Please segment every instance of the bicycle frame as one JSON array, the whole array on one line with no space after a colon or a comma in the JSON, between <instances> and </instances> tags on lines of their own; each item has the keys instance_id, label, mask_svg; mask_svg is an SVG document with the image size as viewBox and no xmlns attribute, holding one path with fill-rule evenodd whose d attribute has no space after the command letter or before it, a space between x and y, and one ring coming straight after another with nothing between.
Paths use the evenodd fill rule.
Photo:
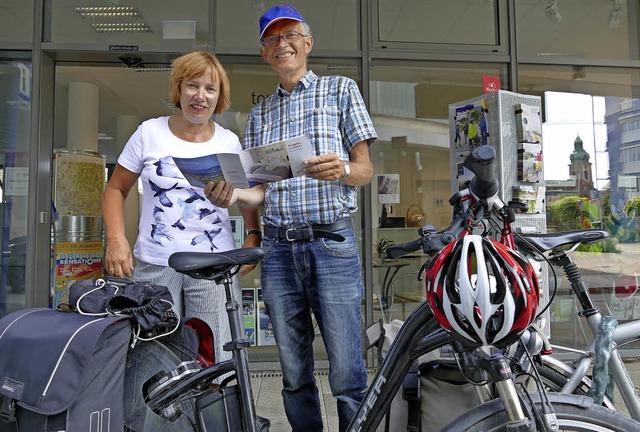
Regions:
<instances>
[{"instance_id":1,"label":"bicycle frame","mask_svg":"<svg viewBox=\"0 0 640 432\"><path fill-rule=\"evenodd\" d=\"M439 326L426 302L423 302L412 312L400 329L389 350L387 356L378 369L366 394L347 430L352 432L367 431L375 430L389 409L392 400L402 384L404 377L415 360L422 355L437 349L451 342L449 334Z\"/></svg>"},{"instance_id":2,"label":"bicycle frame","mask_svg":"<svg viewBox=\"0 0 640 432\"><path fill-rule=\"evenodd\" d=\"M572 394L580 384L582 379L587 375L594 361L594 355L595 337L598 333L602 315L598 312L585 317L594 338L584 350L579 350L551 344L554 349L580 354L574 365L574 369L570 371L571 375L566 385L562 388L561 393ZM618 351L614 348L608 363L609 369L611 374L631 417L636 420L640 420L640 401L636 394L635 387L628 374ZM614 333L613 340L616 346L640 339L640 321L636 320L618 325ZM543 356L542 361L559 367L552 356Z\"/></svg>"}]
</instances>

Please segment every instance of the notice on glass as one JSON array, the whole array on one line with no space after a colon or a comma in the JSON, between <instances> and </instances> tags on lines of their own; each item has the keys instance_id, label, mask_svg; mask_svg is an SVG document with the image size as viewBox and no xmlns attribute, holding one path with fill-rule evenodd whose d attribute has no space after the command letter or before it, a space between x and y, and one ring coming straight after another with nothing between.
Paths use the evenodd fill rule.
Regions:
<instances>
[{"instance_id":1,"label":"notice on glass","mask_svg":"<svg viewBox=\"0 0 640 432\"><path fill-rule=\"evenodd\" d=\"M253 187L260 184L279 181L297 176L304 175L304 161L314 156L309 137L304 134L296 137L270 144L245 150L240 153L218 153L195 158L185 158L173 157L174 162L188 182L195 187L203 188L212 180L215 184L221 180L232 183L234 187L243 188Z\"/></svg>"}]
</instances>

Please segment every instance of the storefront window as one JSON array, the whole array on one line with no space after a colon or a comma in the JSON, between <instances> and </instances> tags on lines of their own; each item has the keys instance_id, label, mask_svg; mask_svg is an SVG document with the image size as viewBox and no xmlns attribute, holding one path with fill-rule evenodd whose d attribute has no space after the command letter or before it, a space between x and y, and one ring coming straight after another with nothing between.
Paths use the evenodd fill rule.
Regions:
<instances>
[{"instance_id":1,"label":"storefront window","mask_svg":"<svg viewBox=\"0 0 640 432\"><path fill-rule=\"evenodd\" d=\"M34 4L35 0L3 0L0 4L0 42L31 42L33 37Z\"/></svg>"},{"instance_id":2,"label":"storefront window","mask_svg":"<svg viewBox=\"0 0 640 432\"><path fill-rule=\"evenodd\" d=\"M25 271L28 206L27 194L29 175L29 126L31 111L31 57L22 61L3 61L0 51L0 250L2 254L0 258L0 316L25 307Z\"/></svg>"},{"instance_id":3,"label":"storefront window","mask_svg":"<svg viewBox=\"0 0 640 432\"><path fill-rule=\"evenodd\" d=\"M483 75L501 78L503 88L507 86L505 67L501 65L436 63L422 63L408 66L404 64L376 62L371 71L370 91L372 116L379 139L370 149L374 167L371 194L373 220L374 294L375 320L381 315L386 319L404 319L424 297L424 286L417 279L418 270L427 257L421 253L415 253L396 261L383 261L383 249L386 244L406 242L418 238L417 230L421 225L432 224L440 231L451 224L451 208L447 202L452 193L450 162L449 105L483 94Z\"/></svg>"},{"instance_id":4,"label":"storefront window","mask_svg":"<svg viewBox=\"0 0 640 432\"><path fill-rule=\"evenodd\" d=\"M139 0L134 3L107 2L103 4L80 2L73 0L48 0L51 4L52 15L50 40L46 34L44 40L59 43L107 44L110 51L135 51L155 47L163 51L179 48L184 49L201 47L207 44L209 39L209 1L197 2L168 2L160 4L154 0Z\"/></svg>"},{"instance_id":5,"label":"storefront window","mask_svg":"<svg viewBox=\"0 0 640 432\"><path fill-rule=\"evenodd\" d=\"M372 42L377 46L388 47L389 43L412 44L424 44L441 45L449 49L456 45L463 47L466 51L473 50L477 47L496 47L501 44L500 37L498 11L500 1L490 2L482 2L471 0L460 1L390 0L376 0L374 8L375 13L374 22L377 38Z\"/></svg>"},{"instance_id":6,"label":"storefront window","mask_svg":"<svg viewBox=\"0 0 640 432\"><path fill-rule=\"evenodd\" d=\"M310 25L314 38L314 50L348 50L353 51L359 49L360 20L359 1L351 0L345 0L335 1L330 4L313 0L301 0L294 3L295 7ZM281 1L267 0L247 0L243 1L231 0L218 0L215 14L216 24L216 45L226 51L231 48L245 50L253 54L258 52L259 44L259 35L258 24L260 16L271 7L282 3Z\"/></svg>"},{"instance_id":7,"label":"storefront window","mask_svg":"<svg viewBox=\"0 0 640 432\"><path fill-rule=\"evenodd\" d=\"M559 231L592 228L605 229L611 237L600 244L582 247L572 254L583 274L597 306L606 314L610 314L620 322L640 318L640 297L637 293L640 249L639 196L640 161L637 150L640 146L640 100L634 96L638 95L639 72L634 69L612 68L581 68L576 78L576 68L529 66L523 65L520 69L520 86L536 93L548 87L554 90L542 92L544 113L543 134L543 157L547 224L550 231ZM575 346L585 342L577 314L575 295L570 293L567 280L558 275L558 288L551 309L551 335L555 342ZM557 284L551 278L548 285L552 288Z\"/></svg>"},{"instance_id":8,"label":"storefront window","mask_svg":"<svg viewBox=\"0 0 640 432\"><path fill-rule=\"evenodd\" d=\"M591 58L625 60L633 60L638 58L638 47L636 30L638 21L638 7L628 7L629 1L596 0L587 2L569 2L558 0L519 0L515 2L516 14L517 45L519 60L531 59L554 60L561 58L573 58L580 59Z\"/></svg>"}]
</instances>

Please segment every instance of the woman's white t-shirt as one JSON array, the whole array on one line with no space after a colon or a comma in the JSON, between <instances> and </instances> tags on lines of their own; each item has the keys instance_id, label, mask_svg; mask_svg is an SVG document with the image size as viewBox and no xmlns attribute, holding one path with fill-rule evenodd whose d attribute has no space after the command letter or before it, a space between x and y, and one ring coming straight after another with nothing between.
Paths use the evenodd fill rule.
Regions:
<instances>
[{"instance_id":1,"label":"woman's white t-shirt","mask_svg":"<svg viewBox=\"0 0 640 432\"><path fill-rule=\"evenodd\" d=\"M118 159L118 163L129 171L140 174L143 187L143 202L139 225L139 233L134 249L134 255L137 259L150 264L167 266L169 255L177 251L217 252L233 249L235 245L227 209L216 207L205 198L203 189L190 186L173 161L172 156L186 158L203 156L215 153L238 153L243 150L237 135L215 123L215 132L211 140L201 143L192 143L176 137L170 130L168 124L169 117L160 117L143 122L129 140Z\"/></svg>"}]
</instances>

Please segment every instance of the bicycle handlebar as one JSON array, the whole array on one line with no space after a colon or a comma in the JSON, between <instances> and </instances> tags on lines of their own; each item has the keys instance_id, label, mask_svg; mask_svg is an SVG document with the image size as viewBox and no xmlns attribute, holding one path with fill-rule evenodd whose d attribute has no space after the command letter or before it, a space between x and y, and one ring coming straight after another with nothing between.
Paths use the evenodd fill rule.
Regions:
<instances>
[{"instance_id":1,"label":"bicycle handlebar","mask_svg":"<svg viewBox=\"0 0 640 432\"><path fill-rule=\"evenodd\" d=\"M463 165L475 174L469 185L469 189L473 195L481 199L490 198L498 194L499 184L494 172L494 164L496 156L496 152L494 148L489 145L484 145L474 149L464 160Z\"/></svg>"}]
</instances>

